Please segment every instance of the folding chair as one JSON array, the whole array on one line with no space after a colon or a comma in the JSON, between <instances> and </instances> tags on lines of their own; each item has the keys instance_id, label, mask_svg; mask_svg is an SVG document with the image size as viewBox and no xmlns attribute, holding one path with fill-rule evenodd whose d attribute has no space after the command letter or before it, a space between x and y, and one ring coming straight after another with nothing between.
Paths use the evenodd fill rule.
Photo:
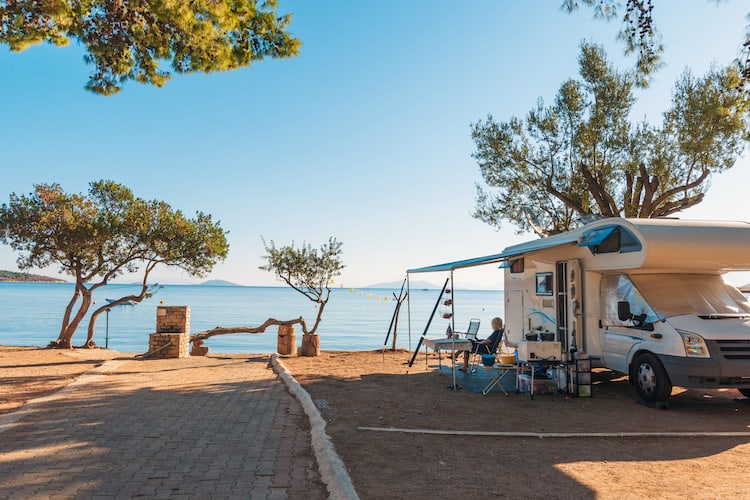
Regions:
<instances>
[{"instance_id":1,"label":"folding chair","mask_svg":"<svg viewBox=\"0 0 750 500\"><path fill-rule=\"evenodd\" d=\"M476 340L480 324L480 318L471 318L466 332L462 332L456 331L455 333L463 336L467 340L473 341ZM455 360L459 354L458 352L452 354Z\"/></svg>"},{"instance_id":2,"label":"folding chair","mask_svg":"<svg viewBox=\"0 0 750 500\"><path fill-rule=\"evenodd\" d=\"M466 332L456 332L462 335L468 340L476 340L480 324L480 318L471 318Z\"/></svg>"},{"instance_id":3,"label":"folding chair","mask_svg":"<svg viewBox=\"0 0 750 500\"><path fill-rule=\"evenodd\" d=\"M474 352L470 353L469 366L470 364L468 373L472 373L476 371L478 366L482 365L482 355L487 354L496 355L502 340L502 335L500 335L493 343L485 346L485 349L481 349L480 352Z\"/></svg>"}]
</instances>

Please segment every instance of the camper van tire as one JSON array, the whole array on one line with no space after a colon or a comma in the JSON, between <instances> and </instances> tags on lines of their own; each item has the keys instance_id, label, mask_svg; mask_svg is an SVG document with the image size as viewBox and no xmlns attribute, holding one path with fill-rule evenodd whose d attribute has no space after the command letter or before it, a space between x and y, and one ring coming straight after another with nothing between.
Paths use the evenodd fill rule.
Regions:
<instances>
[{"instance_id":1,"label":"camper van tire","mask_svg":"<svg viewBox=\"0 0 750 500\"><path fill-rule=\"evenodd\" d=\"M649 352L644 352L637 355L632 366L632 370L635 389L638 395L645 401L654 402L666 400L671 395L672 385L666 371L661 363L655 355Z\"/></svg>"}]
</instances>

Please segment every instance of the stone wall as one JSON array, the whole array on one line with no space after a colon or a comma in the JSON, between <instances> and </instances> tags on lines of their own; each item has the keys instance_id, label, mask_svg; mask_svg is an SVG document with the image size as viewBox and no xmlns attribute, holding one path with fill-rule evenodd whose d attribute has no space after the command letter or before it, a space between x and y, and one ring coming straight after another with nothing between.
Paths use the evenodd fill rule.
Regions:
<instances>
[{"instance_id":1,"label":"stone wall","mask_svg":"<svg viewBox=\"0 0 750 500\"><path fill-rule=\"evenodd\" d=\"M187 357L189 353L190 319L190 310L189 306L157 306L156 333L149 335L149 353L154 353L149 357L162 358L176 358Z\"/></svg>"},{"instance_id":2,"label":"stone wall","mask_svg":"<svg viewBox=\"0 0 750 500\"><path fill-rule=\"evenodd\" d=\"M157 306L156 333L189 333L190 329L190 310L189 306Z\"/></svg>"},{"instance_id":3,"label":"stone wall","mask_svg":"<svg viewBox=\"0 0 750 500\"><path fill-rule=\"evenodd\" d=\"M149 357L156 358L180 358L189 356L188 348L189 344L189 333L162 334L155 333L149 335L149 352L152 353Z\"/></svg>"}]
</instances>

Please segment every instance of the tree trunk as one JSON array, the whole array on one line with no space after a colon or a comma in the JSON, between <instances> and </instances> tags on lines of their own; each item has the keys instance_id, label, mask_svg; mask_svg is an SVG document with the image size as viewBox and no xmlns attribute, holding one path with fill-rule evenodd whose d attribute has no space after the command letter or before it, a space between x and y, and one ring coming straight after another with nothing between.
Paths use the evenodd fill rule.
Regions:
<instances>
[{"instance_id":1,"label":"tree trunk","mask_svg":"<svg viewBox=\"0 0 750 500\"><path fill-rule=\"evenodd\" d=\"M76 285L73 296L67 305L65 311L61 325L61 328L57 340L50 343L50 347L51 346L61 343L61 338L62 340L69 324L73 309L77 301L81 295L78 285ZM61 348L66 347L68 348L72 346L69 345L65 346L60 345Z\"/></svg>"},{"instance_id":2,"label":"tree trunk","mask_svg":"<svg viewBox=\"0 0 750 500\"><path fill-rule=\"evenodd\" d=\"M280 355L286 355L293 356L297 354L296 337L293 326L289 325L280 325L278 329L277 350Z\"/></svg>"},{"instance_id":3,"label":"tree trunk","mask_svg":"<svg viewBox=\"0 0 750 500\"><path fill-rule=\"evenodd\" d=\"M300 352L300 356L313 357L319 356L320 352L320 337L315 334L304 334L302 337L302 342Z\"/></svg>"},{"instance_id":4,"label":"tree trunk","mask_svg":"<svg viewBox=\"0 0 750 500\"><path fill-rule=\"evenodd\" d=\"M64 324L60 333L57 339L49 344L49 347L60 348L72 348L72 337L81 321L87 312L92 300L92 291L84 286L77 285L77 289L76 294L80 294L82 302L76 314L68 324ZM76 296L68 305L71 310L77 300ZM66 317L69 317L69 312L66 311Z\"/></svg>"},{"instance_id":5,"label":"tree trunk","mask_svg":"<svg viewBox=\"0 0 750 500\"><path fill-rule=\"evenodd\" d=\"M309 332L305 331L304 333L308 334L315 334L320 323L322 319L322 314L325 307L328 299L327 298L324 300L322 299L318 301L319 305L319 308L317 313L315 322L313 328Z\"/></svg>"}]
</instances>

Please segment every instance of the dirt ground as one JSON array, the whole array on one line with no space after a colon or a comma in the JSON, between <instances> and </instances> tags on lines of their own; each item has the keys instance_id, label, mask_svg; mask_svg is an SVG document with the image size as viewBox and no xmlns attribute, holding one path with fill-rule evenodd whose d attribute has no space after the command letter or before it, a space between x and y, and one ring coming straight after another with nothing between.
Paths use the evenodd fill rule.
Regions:
<instances>
[{"instance_id":1,"label":"dirt ground","mask_svg":"<svg viewBox=\"0 0 750 500\"><path fill-rule=\"evenodd\" d=\"M668 409L659 409L639 404L628 382L605 371L595 373L592 398L572 398L562 394L538 395L533 399L524 394L481 393L451 390L451 379L436 370L437 357L420 354L411 368L407 365L412 353L405 351L344 352L324 351L316 358L292 357L281 360L313 398L325 418L334 446L346 465L361 499L486 497L529 498L747 498L747 465L750 461L750 404L736 390L702 391L675 389ZM0 413L7 412L27 399L48 393L71 381L75 375L121 353L103 350L62 351L30 348L0 347ZM478 430L491 435L471 435Z\"/></svg>"}]
</instances>

